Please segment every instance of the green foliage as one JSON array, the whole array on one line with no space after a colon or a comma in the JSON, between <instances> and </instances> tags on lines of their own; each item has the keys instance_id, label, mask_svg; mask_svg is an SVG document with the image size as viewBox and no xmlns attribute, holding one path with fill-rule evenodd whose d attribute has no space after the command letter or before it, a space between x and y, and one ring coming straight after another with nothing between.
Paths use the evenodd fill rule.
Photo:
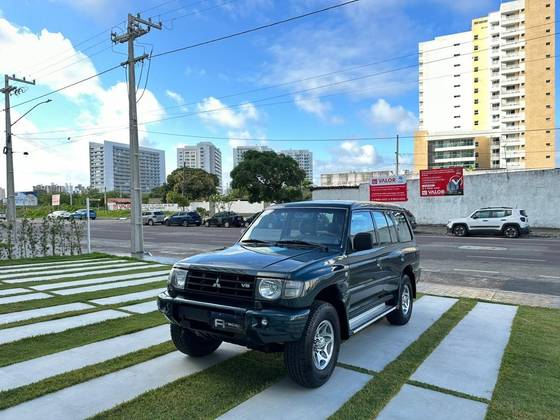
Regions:
<instances>
[{"instance_id":1,"label":"green foliage","mask_svg":"<svg viewBox=\"0 0 560 420\"><path fill-rule=\"evenodd\" d=\"M179 206L183 208L188 207L190 203L188 199L184 196L181 194L174 191L169 191L167 194L166 199L168 203L175 203L179 205Z\"/></svg>"},{"instance_id":2,"label":"green foliage","mask_svg":"<svg viewBox=\"0 0 560 420\"><path fill-rule=\"evenodd\" d=\"M209 212L205 208L199 207L196 210L200 215L203 219L208 217L209 216Z\"/></svg>"},{"instance_id":3,"label":"green foliage","mask_svg":"<svg viewBox=\"0 0 560 420\"><path fill-rule=\"evenodd\" d=\"M178 168L172 172L167 177L167 191L171 191L182 195L193 201L208 199L211 195L216 194L219 183L218 177L201 169L189 168ZM166 193L166 198L168 198L168 193Z\"/></svg>"},{"instance_id":4,"label":"green foliage","mask_svg":"<svg viewBox=\"0 0 560 420\"><path fill-rule=\"evenodd\" d=\"M271 151L260 152L252 150L245 153L243 161L231 171L231 187L241 193L246 193L249 202L289 202L303 199L303 192L305 184L305 173L293 158L283 155L279 155Z\"/></svg>"}]
</instances>

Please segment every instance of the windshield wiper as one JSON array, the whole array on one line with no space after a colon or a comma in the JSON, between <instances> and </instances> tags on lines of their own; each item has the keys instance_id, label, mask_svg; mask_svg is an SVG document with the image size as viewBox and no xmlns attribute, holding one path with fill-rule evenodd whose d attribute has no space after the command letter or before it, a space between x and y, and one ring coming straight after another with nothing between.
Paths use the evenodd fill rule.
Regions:
<instances>
[{"instance_id":1,"label":"windshield wiper","mask_svg":"<svg viewBox=\"0 0 560 420\"><path fill-rule=\"evenodd\" d=\"M246 244L254 244L273 245L273 242L271 241L267 241L256 239L244 239L246 240L242 240L241 243Z\"/></svg>"},{"instance_id":2,"label":"windshield wiper","mask_svg":"<svg viewBox=\"0 0 560 420\"><path fill-rule=\"evenodd\" d=\"M324 245L316 243L299 240L281 240L283 241L278 241L274 244L279 245L296 245L312 247L318 248L327 251L328 247Z\"/></svg>"}]
</instances>

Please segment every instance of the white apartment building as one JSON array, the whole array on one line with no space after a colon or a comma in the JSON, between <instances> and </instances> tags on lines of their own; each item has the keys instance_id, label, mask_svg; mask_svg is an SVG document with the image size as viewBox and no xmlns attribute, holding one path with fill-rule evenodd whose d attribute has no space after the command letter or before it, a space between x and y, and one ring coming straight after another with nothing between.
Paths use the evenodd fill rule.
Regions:
<instances>
[{"instance_id":1,"label":"white apartment building","mask_svg":"<svg viewBox=\"0 0 560 420\"><path fill-rule=\"evenodd\" d=\"M366 171L362 172L355 172L333 173L325 173L320 175L320 186L356 186L365 183L369 183L373 177L386 177L391 176L395 173L392 171ZM405 176L407 173L405 170Z\"/></svg>"},{"instance_id":2,"label":"white apartment building","mask_svg":"<svg viewBox=\"0 0 560 420\"><path fill-rule=\"evenodd\" d=\"M261 152L268 151L272 151L272 149L266 146L252 146L248 145L250 146L242 146L234 147L233 150L233 167L235 167L242 161L244 156L247 151L252 150L258 151Z\"/></svg>"},{"instance_id":3,"label":"white apartment building","mask_svg":"<svg viewBox=\"0 0 560 420\"><path fill-rule=\"evenodd\" d=\"M433 41L419 43L419 129L415 136L415 170L437 167L462 166L474 169L498 169L550 168L555 166L554 145L554 88L555 0L516 0L502 3L499 10L471 21L471 31L436 37Z\"/></svg>"},{"instance_id":4,"label":"white apartment building","mask_svg":"<svg viewBox=\"0 0 560 420\"><path fill-rule=\"evenodd\" d=\"M217 176L219 181L218 189L222 192L222 157L220 149L210 142L201 142L195 145L177 148L177 167L197 168L202 169L209 173Z\"/></svg>"},{"instance_id":5,"label":"white apartment building","mask_svg":"<svg viewBox=\"0 0 560 420\"><path fill-rule=\"evenodd\" d=\"M311 151L303 149L295 150L296 149L281 150L280 153L293 158L297 162L299 167L306 173L306 178L309 182L313 183L313 154Z\"/></svg>"},{"instance_id":6,"label":"white apartment building","mask_svg":"<svg viewBox=\"0 0 560 420\"><path fill-rule=\"evenodd\" d=\"M130 165L130 152L128 144L105 141L103 143L89 142L89 149L90 173L90 186L100 191L114 191L124 193L130 193L130 184L131 180ZM165 151L151 148L140 147L140 179L142 192L149 192L154 188L162 185L165 181Z\"/></svg>"}]
</instances>

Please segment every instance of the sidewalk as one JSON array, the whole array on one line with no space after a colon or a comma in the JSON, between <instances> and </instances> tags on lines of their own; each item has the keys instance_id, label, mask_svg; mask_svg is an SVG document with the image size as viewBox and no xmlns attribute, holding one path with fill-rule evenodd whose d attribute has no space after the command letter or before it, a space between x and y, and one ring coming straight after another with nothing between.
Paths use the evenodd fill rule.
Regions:
<instances>
[{"instance_id":1,"label":"sidewalk","mask_svg":"<svg viewBox=\"0 0 560 420\"><path fill-rule=\"evenodd\" d=\"M480 300L510 304L560 309L560 297L551 295L546 295L507 291L492 289L486 289L448 285L425 282L418 282L418 292L428 294L444 296L470 298Z\"/></svg>"},{"instance_id":2,"label":"sidewalk","mask_svg":"<svg viewBox=\"0 0 560 420\"><path fill-rule=\"evenodd\" d=\"M418 225L415 231L416 234L443 235L447 234L445 225ZM558 238L560 238L560 229L552 228L531 228L531 232L528 237Z\"/></svg>"}]
</instances>

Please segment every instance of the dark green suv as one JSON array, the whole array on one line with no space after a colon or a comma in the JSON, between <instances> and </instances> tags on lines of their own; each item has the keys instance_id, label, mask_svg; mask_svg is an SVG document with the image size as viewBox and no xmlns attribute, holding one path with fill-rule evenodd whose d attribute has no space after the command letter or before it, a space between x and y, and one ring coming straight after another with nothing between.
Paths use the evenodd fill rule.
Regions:
<instances>
[{"instance_id":1,"label":"dark green suv","mask_svg":"<svg viewBox=\"0 0 560 420\"><path fill-rule=\"evenodd\" d=\"M420 276L419 253L404 209L388 205L342 201L308 201L274 206L264 211L251 225L236 244L224 250L194 256L176 263L170 274L167 291L158 296L158 308L171 322L171 337L177 348L190 356L203 356L214 352L224 341L263 351L284 351L286 367L293 380L306 387L319 387L327 381L335 368L341 342L382 317L386 317L392 324L405 325L411 317L417 282Z\"/></svg>"}]
</instances>

